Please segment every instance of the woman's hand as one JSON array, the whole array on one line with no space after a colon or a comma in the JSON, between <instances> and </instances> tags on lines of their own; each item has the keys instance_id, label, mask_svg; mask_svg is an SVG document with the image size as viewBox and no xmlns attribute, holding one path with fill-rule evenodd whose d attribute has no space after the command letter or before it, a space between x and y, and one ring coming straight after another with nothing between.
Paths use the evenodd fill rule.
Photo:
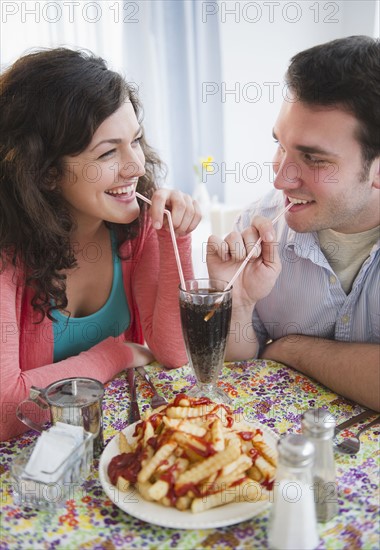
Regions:
<instances>
[{"instance_id":1,"label":"woman's hand","mask_svg":"<svg viewBox=\"0 0 380 550\"><path fill-rule=\"evenodd\" d=\"M237 232L232 232L223 240L213 235L209 237L207 248L207 266L210 277L230 281L260 236L262 241L246 266L233 285L234 306L249 306L268 295L273 287L281 270L281 264L278 252L278 244L274 241L275 233L271 221L258 215L252 220L252 225L241 233Z\"/></svg>"},{"instance_id":2,"label":"woman's hand","mask_svg":"<svg viewBox=\"0 0 380 550\"><path fill-rule=\"evenodd\" d=\"M133 359L132 366L135 367L144 366L156 360L149 348L145 346L135 343L130 342L126 342L126 345L132 350L133 354Z\"/></svg>"},{"instance_id":3,"label":"woman's hand","mask_svg":"<svg viewBox=\"0 0 380 550\"><path fill-rule=\"evenodd\" d=\"M201 215L200 208L197 202L193 200L190 196L177 190L172 190L163 188L155 191L152 198L152 204L150 212L154 229L160 229L163 227L168 227L167 217L164 213L165 208L170 210L174 229L177 236L186 235L195 229L201 220Z\"/></svg>"}]
</instances>

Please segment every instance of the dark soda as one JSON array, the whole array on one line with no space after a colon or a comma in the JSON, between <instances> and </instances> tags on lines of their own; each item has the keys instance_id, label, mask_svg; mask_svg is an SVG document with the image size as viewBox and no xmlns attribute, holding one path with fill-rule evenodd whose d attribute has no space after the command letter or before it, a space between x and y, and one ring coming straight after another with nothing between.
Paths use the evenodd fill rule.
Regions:
<instances>
[{"instance_id":1,"label":"dark soda","mask_svg":"<svg viewBox=\"0 0 380 550\"><path fill-rule=\"evenodd\" d=\"M208 304L200 304L192 303L183 299L180 300L180 308L182 328L188 355L198 381L202 384L214 384L216 381L223 363L227 338L230 325L232 300L230 296L224 298L222 303L217 306L212 316L206 322L204 317L215 307L212 303ZM213 292L202 289L201 295Z\"/></svg>"}]
</instances>

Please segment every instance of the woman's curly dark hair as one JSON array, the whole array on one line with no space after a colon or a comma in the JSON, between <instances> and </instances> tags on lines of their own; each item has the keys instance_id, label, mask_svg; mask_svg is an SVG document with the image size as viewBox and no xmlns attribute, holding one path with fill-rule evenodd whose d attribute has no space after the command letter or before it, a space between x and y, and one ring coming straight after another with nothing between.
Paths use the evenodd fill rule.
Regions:
<instances>
[{"instance_id":1,"label":"woman's curly dark hair","mask_svg":"<svg viewBox=\"0 0 380 550\"><path fill-rule=\"evenodd\" d=\"M0 271L8 261L26 272L25 283L34 290L33 308L41 314L41 321L46 314L52 320L50 313L53 306L63 309L67 307L65 270L73 268L77 263L69 239L76 224L57 184L64 174L63 156L78 154L87 148L98 126L119 108L125 100L131 101L137 117L141 123L141 107L135 89L125 81L121 75L108 69L104 60L87 51L62 48L40 50L23 56L0 76ZM139 178L139 190L149 198L156 187L155 182L163 170L162 162L142 137L140 143L146 159L145 175ZM122 225L107 224L116 230L119 244L138 235L146 207L145 203L140 203L140 215L133 223Z\"/></svg>"}]
</instances>

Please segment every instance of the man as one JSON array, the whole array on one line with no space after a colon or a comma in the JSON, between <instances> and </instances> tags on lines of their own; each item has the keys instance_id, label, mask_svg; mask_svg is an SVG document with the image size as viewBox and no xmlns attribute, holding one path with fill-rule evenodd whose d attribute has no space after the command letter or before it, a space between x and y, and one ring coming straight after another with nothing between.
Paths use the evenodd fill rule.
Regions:
<instances>
[{"instance_id":1,"label":"man","mask_svg":"<svg viewBox=\"0 0 380 550\"><path fill-rule=\"evenodd\" d=\"M275 189L240 215L235 232L227 236L224 243L214 236L209 237L207 262L210 276L230 280L258 237L263 239L255 261L250 261L235 283L233 293L233 315L226 359L241 360L257 356L287 364L324 384L337 393L373 409L380 410L380 301L379 286L380 248L379 231L380 209L380 41L363 36L351 36L314 47L293 56L286 75L289 92L274 126L273 135L278 145L274 160ZM290 202L294 204L273 228L271 221Z\"/></svg>"}]
</instances>

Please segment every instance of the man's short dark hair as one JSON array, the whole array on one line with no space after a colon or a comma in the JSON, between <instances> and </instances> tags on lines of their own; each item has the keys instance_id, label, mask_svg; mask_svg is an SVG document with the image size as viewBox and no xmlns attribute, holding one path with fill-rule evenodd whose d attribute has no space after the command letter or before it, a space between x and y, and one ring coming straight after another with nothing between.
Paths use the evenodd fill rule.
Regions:
<instances>
[{"instance_id":1,"label":"man's short dark hair","mask_svg":"<svg viewBox=\"0 0 380 550\"><path fill-rule=\"evenodd\" d=\"M297 54L292 58L285 77L286 83L299 100L307 104L327 106L336 106L343 109L352 114L359 120L360 128L357 137L362 149L363 160L367 164L371 163L380 153L380 40L366 36L350 36L312 47Z\"/></svg>"}]
</instances>

